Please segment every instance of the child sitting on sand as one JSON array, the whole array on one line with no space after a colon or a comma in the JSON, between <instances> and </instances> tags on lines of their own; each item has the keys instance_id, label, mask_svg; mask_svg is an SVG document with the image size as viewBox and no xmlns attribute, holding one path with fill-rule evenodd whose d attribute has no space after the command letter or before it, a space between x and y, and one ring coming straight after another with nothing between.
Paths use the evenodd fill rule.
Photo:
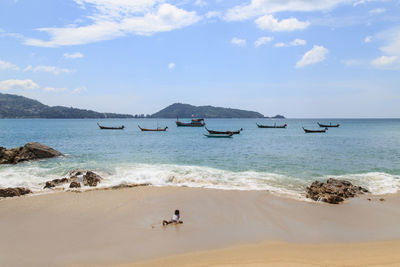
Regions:
<instances>
[{"instance_id":1,"label":"child sitting on sand","mask_svg":"<svg viewBox=\"0 0 400 267\"><path fill-rule=\"evenodd\" d=\"M163 224L163 226L173 223L176 224L181 224L184 222L179 220L180 218L180 214L179 210L175 210L175 212L170 221L168 221L164 220L162 224Z\"/></svg>"}]
</instances>

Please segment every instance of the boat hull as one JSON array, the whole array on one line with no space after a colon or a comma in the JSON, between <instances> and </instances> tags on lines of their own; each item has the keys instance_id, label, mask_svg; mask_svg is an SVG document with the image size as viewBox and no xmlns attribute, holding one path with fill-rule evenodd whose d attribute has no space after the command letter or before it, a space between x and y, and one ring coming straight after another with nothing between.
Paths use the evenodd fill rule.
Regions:
<instances>
[{"instance_id":1,"label":"boat hull","mask_svg":"<svg viewBox=\"0 0 400 267\"><path fill-rule=\"evenodd\" d=\"M205 125L205 123L195 123L191 122L189 123L185 123L177 121L176 124L179 127L204 127Z\"/></svg>"},{"instance_id":2,"label":"boat hull","mask_svg":"<svg viewBox=\"0 0 400 267\"><path fill-rule=\"evenodd\" d=\"M103 126L99 124L98 123L98 127L102 130L122 130L126 127L123 125L119 127L111 127Z\"/></svg>"},{"instance_id":3,"label":"boat hull","mask_svg":"<svg viewBox=\"0 0 400 267\"><path fill-rule=\"evenodd\" d=\"M167 127L163 128L151 129L142 128L139 126L138 126L141 131L145 131L158 132L163 132L167 130L169 128Z\"/></svg>"},{"instance_id":4,"label":"boat hull","mask_svg":"<svg viewBox=\"0 0 400 267\"><path fill-rule=\"evenodd\" d=\"M205 134L203 135L209 138L232 138L232 135L234 134Z\"/></svg>"},{"instance_id":5,"label":"boat hull","mask_svg":"<svg viewBox=\"0 0 400 267\"><path fill-rule=\"evenodd\" d=\"M271 128L280 129L285 129L287 126L287 124L282 125L278 125L277 127L277 125L271 126L267 125L263 125L257 124L258 128L269 128L273 129Z\"/></svg>"},{"instance_id":6,"label":"boat hull","mask_svg":"<svg viewBox=\"0 0 400 267\"><path fill-rule=\"evenodd\" d=\"M321 130L310 130L303 128L304 132L307 133L326 133L327 129Z\"/></svg>"},{"instance_id":7,"label":"boat hull","mask_svg":"<svg viewBox=\"0 0 400 267\"><path fill-rule=\"evenodd\" d=\"M331 125L333 124L327 125L318 123L319 127L324 128L336 128L340 127L340 124Z\"/></svg>"},{"instance_id":8,"label":"boat hull","mask_svg":"<svg viewBox=\"0 0 400 267\"><path fill-rule=\"evenodd\" d=\"M206 128L207 131L211 134L229 134L227 135L231 134L235 135L236 134L240 134L240 132L244 129L241 129L237 131L216 131L210 130Z\"/></svg>"}]
</instances>

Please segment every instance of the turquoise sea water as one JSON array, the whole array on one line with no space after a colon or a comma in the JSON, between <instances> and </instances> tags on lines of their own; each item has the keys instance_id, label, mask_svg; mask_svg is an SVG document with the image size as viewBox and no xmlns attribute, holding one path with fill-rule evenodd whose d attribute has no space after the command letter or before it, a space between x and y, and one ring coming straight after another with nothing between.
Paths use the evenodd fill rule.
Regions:
<instances>
[{"instance_id":1,"label":"turquoise sea water","mask_svg":"<svg viewBox=\"0 0 400 267\"><path fill-rule=\"evenodd\" d=\"M0 166L0 186L27 186L39 192L45 181L66 176L70 170L78 168L88 168L98 172L105 178L102 187L124 183L151 183L158 186L170 185L245 190L269 190L273 192L300 196L307 185L315 179L323 180L330 177L344 178L367 187L375 194L394 193L400 189L400 119L332 119L328 120L298 119L279 120L253 119L206 119L208 129L223 130L231 130L244 129L242 133L229 139L217 139L204 137L205 128L176 127L174 119L84 120L20 119L2 119L0 123L0 145L6 147L15 147L34 141L48 145L64 153L67 157L19 164ZM326 123L340 123L342 127L329 129L326 134L305 134L301 127L318 129L317 122ZM255 122L266 124L288 124L288 129L258 129ZM104 125L117 126L122 124L127 127L122 131L99 130L97 122ZM168 132L142 132L137 128L138 124L144 128L169 127Z\"/></svg>"}]
</instances>

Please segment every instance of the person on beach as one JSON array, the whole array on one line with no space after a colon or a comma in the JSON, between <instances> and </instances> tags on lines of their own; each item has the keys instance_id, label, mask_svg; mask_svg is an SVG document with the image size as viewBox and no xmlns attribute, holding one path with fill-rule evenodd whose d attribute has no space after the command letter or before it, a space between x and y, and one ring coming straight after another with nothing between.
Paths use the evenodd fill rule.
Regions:
<instances>
[{"instance_id":1,"label":"person on beach","mask_svg":"<svg viewBox=\"0 0 400 267\"><path fill-rule=\"evenodd\" d=\"M162 224L164 225L162 226L165 226L172 223L175 224L181 224L184 222L180 220L180 212L179 210L175 210L175 212L170 221L164 220Z\"/></svg>"}]
</instances>

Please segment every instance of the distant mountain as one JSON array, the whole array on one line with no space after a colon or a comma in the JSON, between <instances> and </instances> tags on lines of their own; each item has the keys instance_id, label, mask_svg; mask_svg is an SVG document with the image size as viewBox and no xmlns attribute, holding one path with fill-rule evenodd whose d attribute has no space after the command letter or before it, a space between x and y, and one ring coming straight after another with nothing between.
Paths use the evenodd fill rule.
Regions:
<instances>
[{"instance_id":1,"label":"distant mountain","mask_svg":"<svg viewBox=\"0 0 400 267\"><path fill-rule=\"evenodd\" d=\"M284 119L286 118L282 115L276 115L272 117L268 117L270 118L275 119Z\"/></svg>"},{"instance_id":2,"label":"distant mountain","mask_svg":"<svg viewBox=\"0 0 400 267\"><path fill-rule=\"evenodd\" d=\"M249 111L237 109L227 108L208 106L195 106L187 104L175 103L165 108L158 112L150 116L153 118L178 118L176 117L185 118L189 118L193 117L202 118L264 118L263 114L253 111Z\"/></svg>"},{"instance_id":3,"label":"distant mountain","mask_svg":"<svg viewBox=\"0 0 400 267\"><path fill-rule=\"evenodd\" d=\"M88 110L58 106L51 107L43 104L38 101L28 98L21 96L9 94L4 94L0 93L0 118L133 118L132 115L125 114L103 113Z\"/></svg>"}]
</instances>

